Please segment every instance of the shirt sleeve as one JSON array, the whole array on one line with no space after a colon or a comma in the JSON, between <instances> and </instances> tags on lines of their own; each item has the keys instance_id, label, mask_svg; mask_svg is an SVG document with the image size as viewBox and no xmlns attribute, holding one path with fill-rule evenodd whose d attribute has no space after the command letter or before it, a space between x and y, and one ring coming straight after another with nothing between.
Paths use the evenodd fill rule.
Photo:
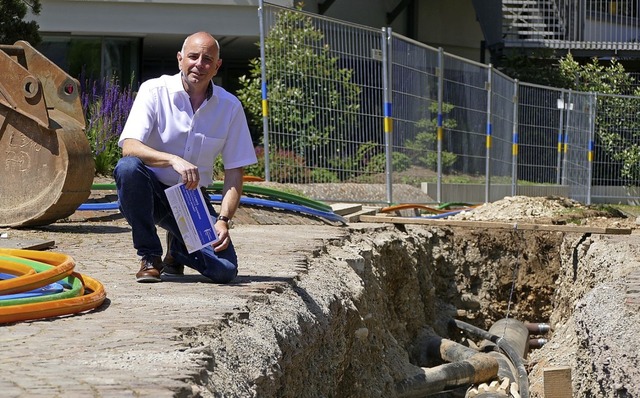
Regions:
<instances>
[{"instance_id":1,"label":"shirt sleeve","mask_svg":"<svg viewBox=\"0 0 640 398\"><path fill-rule=\"evenodd\" d=\"M145 81L140 87L135 97L133 104L119 140L118 144L121 148L125 139L132 138L143 142L147 141L154 126L156 111L156 106L157 100L153 90L149 86Z\"/></svg>"}]
</instances>

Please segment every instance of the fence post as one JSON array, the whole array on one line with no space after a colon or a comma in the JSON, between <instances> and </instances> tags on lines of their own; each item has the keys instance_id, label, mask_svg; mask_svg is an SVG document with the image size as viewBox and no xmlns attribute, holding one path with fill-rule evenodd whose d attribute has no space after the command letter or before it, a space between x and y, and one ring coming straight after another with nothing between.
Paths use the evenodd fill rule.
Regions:
<instances>
[{"instance_id":1,"label":"fence post","mask_svg":"<svg viewBox=\"0 0 640 398\"><path fill-rule=\"evenodd\" d=\"M589 132L588 155L588 166L587 193L586 204L591 205L592 187L592 182L593 166L595 143L595 130L596 116L595 116L597 105L597 94L592 92L589 97Z\"/></svg>"},{"instance_id":2,"label":"fence post","mask_svg":"<svg viewBox=\"0 0 640 398\"><path fill-rule=\"evenodd\" d=\"M572 90L570 89L568 93L568 101L565 105L566 113L566 121L565 125L563 143L564 141L563 150L563 157L562 180L562 186L567 184L568 150L569 135L570 117L573 110L572 97Z\"/></svg>"},{"instance_id":3,"label":"fence post","mask_svg":"<svg viewBox=\"0 0 640 398\"><path fill-rule=\"evenodd\" d=\"M512 149L512 180L511 195L514 196L517 194L517 181L518 177L517 173L518 151L518 118L519 96L519 81L516 79L514 82L514 89L512 103L513 101L513 110Z\"/></svg>"},{"instance_id":4,"label":"fence post","mask_svg":"<svg viewBox=\"0 0 640 398\"><path fill-rule=\"evenodd\" d=\"M259 6L258 10L259 18L260 40L261 75L262 107L263 129L264 158L265 176L265 181L270 182L270 163L269 159L270 157L268 119L268 99L267 92L266 69L265 42L266 33L264 23L264 4L263 0L259 0Z\"/></svg>"},{"instance_id":5,"label":"fence post","mask_svg":"<svg viewBox=\"0 0 640 398\"><path fill-rule=\"evenodd\" d=\"M565 99L565 95L564 89L561 93L561 97L557 101L557 107L560 112L558 131L557 152L556 177L556 184L561 185L562 153L563 134L564 124L564 117L566 106Z\"/></svg>"},{"instance_id":6,"label":"fence post","mask_svg":"<svg viewBox=\"0 0 640 398\"><path fill-rule=\"evenodd\" d=\"M442 177L443 172L442 167L442 152L443 130L443 110L442 112L444 93L444 50L440 46L438 54L438 66L436 72L438 78L437 95L437 174L437 197L436 199L437 203L442 203Z\"/></svg>"},{"instance_id":7,"label":"fence post","mask_svg":"<svg viewBox=\"0 0 640 398\"><path fill-rule=\"evenodd\" d=\"M392 32L391 27L382 28L383 33L382 38L383 91L384 99L384 107L383 111L384 121L384 133L386 164L386 184L387 202L390 206L393 202L392 187L392 154L393 156L391 135L393 131L392 104L392 81L391 68Z\"/></svg>"},{"instance_id":8,"label":"fence post","mask_svg":"<svg viewBox=\"0 0 640 398\"><path fill-rule=\"evenodd\" d=\"M487 92L487 104L486 127L486 148L485 187L485 203L490 202L490 189L491 169L490 165L491 161L492 127L491 118L492 114L491 110L492 106L492 81L493 67L490 63L487 72L487 81L485 85L485 88Z\"/></svg>"}]
</instances>

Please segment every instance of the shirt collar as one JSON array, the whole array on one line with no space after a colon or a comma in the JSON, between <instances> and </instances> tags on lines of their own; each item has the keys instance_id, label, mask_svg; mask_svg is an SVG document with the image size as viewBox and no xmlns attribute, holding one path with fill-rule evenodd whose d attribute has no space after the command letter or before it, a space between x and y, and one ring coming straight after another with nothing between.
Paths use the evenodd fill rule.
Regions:
<instances>
[{"instance_id":1,"label":"shirt collar","mask_svg":"<svg viewBox=\"0 0 640 398\"><path fill-rule=\"evenodd\" d=\"M177 78L175 81L176 82L176 86L171 85L173 89L177 91L185 91L182 81L183 72L181 71L177 74L173 76ZM214 93L214 87L213 81L209 81L208 87L207 88L206 97L207 101L209 100L213 97Z\"/></svg>"},{"instance_id":2,"label":"shirt collar","mask_svg":"<svg viewBox=\"0 0 640 398\"><path fill-rule=\"evenodd\" d=\"M210 100L213 95L213 82L211 81L209 81L209 84L208 84L206 96L207 100Z\"/></svg>"}]
</instances>

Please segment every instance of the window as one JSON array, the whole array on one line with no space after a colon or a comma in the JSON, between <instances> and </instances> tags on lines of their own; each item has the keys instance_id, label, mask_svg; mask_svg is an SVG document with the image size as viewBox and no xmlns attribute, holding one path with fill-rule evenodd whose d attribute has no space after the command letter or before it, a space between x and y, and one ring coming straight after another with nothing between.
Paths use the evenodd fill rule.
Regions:
<instances>
[{"instance_id":1,"label":"window","mask_svg":"<svg viewBox=\"0 0 640 398\"><path fill-rule=\"evenodd\" d=\"M43 35L43 42L38 46L38 50L53 62L72 76L78 79L84 72L85 76L97 79L115 75L121 82L128 83L132 77L138 78L140 61L139 57L140 39L136 38L86 37L66 36L51 36Z\"/></svg>"}]
</instances>

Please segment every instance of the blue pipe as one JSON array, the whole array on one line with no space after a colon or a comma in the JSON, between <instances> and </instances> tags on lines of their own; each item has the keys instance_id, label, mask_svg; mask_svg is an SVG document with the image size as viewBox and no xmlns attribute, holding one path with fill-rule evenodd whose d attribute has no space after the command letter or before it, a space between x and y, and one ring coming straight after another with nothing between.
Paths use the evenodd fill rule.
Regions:
<instances>
[{"instance_id":1,"label":"blue pipe","mask_svg":"<svg viewBox=\"0 0 640 398\"><path fill-rule=\"evenodd\" d=\"M435 219L447 218L448 217L459 213L466 210L470 210L468 209L459 209L461 210L456 210L439 214L422 217L422 218Z\"/></svg>"},{"instance_id":2,"label":"blue pipe","mask_svg":"<svg viewBox=\"0 0 640 398\"><path fill-rule=\"evenodd\" d=\"M341 216L332 212L328 212L311 208L306 206L284 202L258 198L245 197L241 197L240 203L244 205L266 207L300 213L310 215L328 220L334 222L339 222L346 225L347 221ZM98 203L87 203L81 204L77 210L119 210L119 201L114 202ZM222 199L222 195L216 194L210 194L210 200L219 203Z\"/></svg>"},{"instance_id":3,"label":"blue pipe","mask_svg":"<svg viewBox=\"0 0 640 398\"><path fill-rule=\"evenodd\" d=\"M119 210L119 204L118 200L113 202L99 203L84 203L79 206L77 210Z\"/></svg>"},{"instance_id":4,"label":"blue pipe","mask_svg":"<svg viewBox=\"0 0 640 398\"><path fill-rule=\"evenodd\" d=\"M64 290L64 286L59 283L51 283L51 284L35 289L25 292L13 294L4 295L0 294L0 300L17 299L22 298L26 298L40 296L50 294L60 293ZM0 280L4 280L14 278L17 276L5 273L0 273Z\"/></svg>"}]
</instances>

